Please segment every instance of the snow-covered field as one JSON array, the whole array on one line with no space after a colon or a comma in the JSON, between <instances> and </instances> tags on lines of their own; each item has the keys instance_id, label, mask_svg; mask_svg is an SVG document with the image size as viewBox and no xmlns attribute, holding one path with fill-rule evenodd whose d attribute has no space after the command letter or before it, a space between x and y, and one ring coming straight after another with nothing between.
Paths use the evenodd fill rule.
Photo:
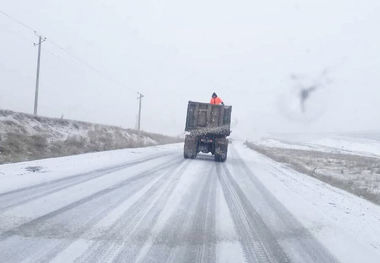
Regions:
<instances>
[{"instance_id":1,"label":"snow-covered field","mask_svg":"<svg viewBox=\"0 0 380 263\"><path fill-rule=\"evenodd\" d=\"M380 205L380 139L373 134L359 134L354 136L342 135L297 135L280 136L276 138L266 138L246 143L252 148L276 161L290 165L293 169L320 179L333 185L365 198L374 202Z\"/></svg>"},{"instance_id":2,"label":"snow-covered field","mask_svg":"<svg viewBox=\"0 0 380 263\"><path fill-rule=\"evenodd\" d=\"M345 134L296 134L276 135L272 137L266 137L255 140L249 140L256 144L271 147L276 147L292 149L309 150L338 153L362 155L369 156L380 157L380 133L371 132L373 133Z\"/></svg>"},{"instance_id":3,"label":"snow-covered field","mask_svg":"<svg viewBox=\"0 0 380 263\"><path fill-rule=\"evenodd\" d=\"M266 262L377 262L380 257L380 207L365 200L293 170L246 147L242 142L234 141L230 146L227 163L215 163L210 156L204 155L195 160L183 160L181 144L103 152L5 165L0 165L0 262Z\"/></svg>"},{"instance_id":4,"label":"snow-covered field","mask_svg":"<svg viewBox=\"0 0 380 263\"><path fill-rule=\"evenodd\" d=\"M96 124L71 120L42 117L37 117L33 115L4 110L0 110L0 163L5 163L38 159L50 157L56 157L89 152L138 147L156 145L168 143L180 142L181 139L162 135L144 132L139 133L135 130L125 129L119 127Z\"/></svg>"}]
</instances>

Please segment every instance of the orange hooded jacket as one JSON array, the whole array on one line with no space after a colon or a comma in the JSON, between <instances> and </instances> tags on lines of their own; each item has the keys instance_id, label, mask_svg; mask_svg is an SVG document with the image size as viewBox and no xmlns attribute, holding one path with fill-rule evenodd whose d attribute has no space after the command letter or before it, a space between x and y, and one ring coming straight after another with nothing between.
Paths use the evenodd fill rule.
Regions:
<instances>
[{"instance_id":1,"label":"orange hooded jacket","mask_svg":"<svg viewBox=\"0 0 380 263\"><path fill-rule=\"evenodd\" d=\"M211 98L210 104L212 104L219 105L223 103L222 99L218 97L214 98Z\"/></svg>"}]
</instances>

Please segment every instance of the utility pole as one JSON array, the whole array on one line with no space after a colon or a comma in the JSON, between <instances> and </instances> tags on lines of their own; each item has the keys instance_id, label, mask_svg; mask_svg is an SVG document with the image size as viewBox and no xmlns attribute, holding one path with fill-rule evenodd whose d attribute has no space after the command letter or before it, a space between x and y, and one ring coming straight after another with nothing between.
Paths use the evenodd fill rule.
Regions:
<instances>
[{"instance_id":1,"label":"utility pole","mask_svg":"<svg viewBox=\"0 0 380 263\"><path fill-rule=\"evenodd\" d=\"M137 98L139 101L139 105L138 120L138 131L142 130L141 129L141 114L142 98L145 96L139 92L138 93L138 98Z\"/></svg>"},{"instance_id":2,"label":"utility pole","mask_svg":"<svg viewBox=\"0 0 380 263\"><path fill-rule=\"evenodd\" d=\"M41 47L43 42L46 41L46 37L42 37L41 35L37 35L36 31L35 33L39 39L38 43L34 43L34 47L38 45L38 55L37 64L36 83L35 93L34 110L34 115L37 115L38 104L38 100L39 82L40 69L41 51Z\"/></svg>"}]
</instances>

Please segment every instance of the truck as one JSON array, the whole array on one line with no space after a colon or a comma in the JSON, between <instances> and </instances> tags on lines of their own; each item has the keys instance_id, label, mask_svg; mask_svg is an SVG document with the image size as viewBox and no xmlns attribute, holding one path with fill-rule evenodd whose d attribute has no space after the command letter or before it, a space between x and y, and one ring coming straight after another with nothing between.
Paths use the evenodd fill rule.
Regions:
<instances>
[{"instance_id":1,"label":"truck","mask_svg":"<svg viewBox=\"0 0 380 263\"><path fill-rule=\"evenodd\" d=\"M231 132L230 127L231 120L232 106L221 105L217 105L206 103L189 101L188 104L185 130L187 133L185 137L184 150L184 159L195 159L200 152L205 153L211 153L214 157L215 161L219 162L223 162L227 160L228 142L227 136L229 136Z\"/></svg>"}]
</instances>

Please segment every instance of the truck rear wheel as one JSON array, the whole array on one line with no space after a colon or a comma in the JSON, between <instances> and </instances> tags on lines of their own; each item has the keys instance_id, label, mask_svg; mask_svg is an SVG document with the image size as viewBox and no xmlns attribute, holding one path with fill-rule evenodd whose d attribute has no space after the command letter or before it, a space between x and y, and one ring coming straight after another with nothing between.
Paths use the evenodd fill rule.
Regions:
<instances>
[{"instance_id":1,"label":"truck rear wheel","mask_svg":"<svg viewBox=\"0 0 380 263\"><path fill-rule=\"evenodd\" d=\"M215 142L215 155L214 157L216 162L225 162L227 158L228 144L228 140L225 138L217 138Z\"/></svg>"},{"instance_id":2,"label":"truck rear wheel","mask_svg":"<svg viewBox=\"0 0 380 263\"><path fill-rule=\"evenodd\" d=\"M214 160L217 162L225 162L227 158L227 153L223 155L215 154Z\"/></svg>"},{"instance_id":3,"label":"truck rear wheel","mask_svg":"<svg viewBox=\"0 0 380 263\"><path fill-rule=\"evenodd\" d=\"M194 136L186 135L185 139L184 150L184 158L187 159L189 158L194 159L196 158L198 151L197 152L198 146L198 141L196 136Z\"/></svg>"}]
</instances>

